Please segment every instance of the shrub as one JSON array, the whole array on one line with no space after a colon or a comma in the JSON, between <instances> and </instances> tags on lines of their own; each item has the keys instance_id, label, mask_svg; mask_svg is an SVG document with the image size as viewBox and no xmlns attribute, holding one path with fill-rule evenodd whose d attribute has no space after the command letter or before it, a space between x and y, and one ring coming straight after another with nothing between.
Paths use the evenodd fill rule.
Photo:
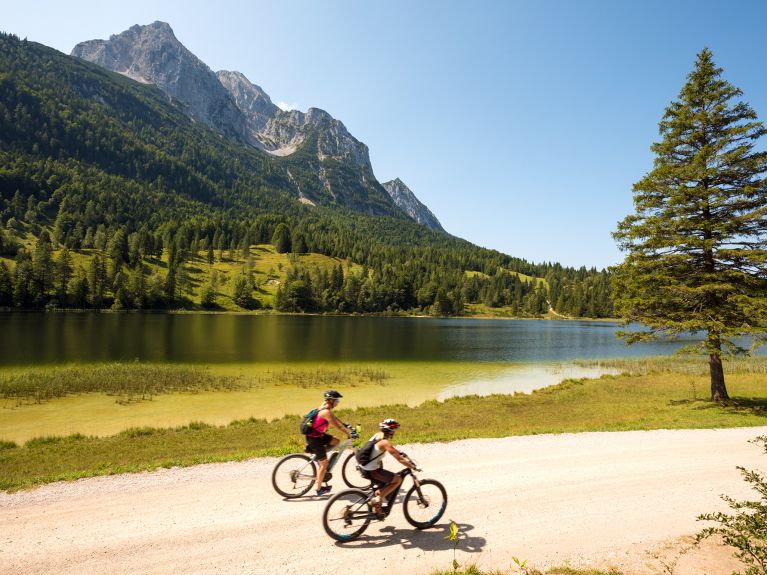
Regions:
<instances>
[{"instance_id":1,"label":"shrub","mask_svg":"<svg viewBox=\"0 0 767 575\"><path fill-rule=\"evenodd\" d=\"M731 514L721 512L699 515L698 520L716 522L717 526L706 528L697 535L697 541L720 534L725 544L736 549L735 556L748 567L743 575L767 575L767 478L759 472L738 467L745 481L761 496L760 500L737 501L725 495L720 496L735 513ZM767 454L767 436L759 436L751 442L761 444Z\"/></svg>"}]
</instances>

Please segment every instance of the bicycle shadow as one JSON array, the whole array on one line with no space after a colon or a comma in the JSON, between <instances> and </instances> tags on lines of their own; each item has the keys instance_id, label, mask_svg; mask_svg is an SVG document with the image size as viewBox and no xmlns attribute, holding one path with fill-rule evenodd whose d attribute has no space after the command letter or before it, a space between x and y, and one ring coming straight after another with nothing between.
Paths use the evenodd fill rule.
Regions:
<instances>
[{"instance_id":1,"label":"bicycle shadow","mask_svg":"<svg viewBox=\"0 0 767 575\"><path fill-rule=\"evenodd\" d=\"M419 530L413 527L407 528L400 528L388 525L380 529L381 534L364 534L354 541L348 542L335 542L336 546L353 549L378 548L388 546L400 546L404 549L419 549L425 551L442 551L453 550L457 543L446 538L449 532L449 519L447 523L439 524L429 529ZM484 537L467 535L475 526L464 523L458 523L459 534L457 544L457 548L464 552L473 553L481 552L487 541ZM375 523L368 528L375 529Z\"/></svg>"}]
</instances>

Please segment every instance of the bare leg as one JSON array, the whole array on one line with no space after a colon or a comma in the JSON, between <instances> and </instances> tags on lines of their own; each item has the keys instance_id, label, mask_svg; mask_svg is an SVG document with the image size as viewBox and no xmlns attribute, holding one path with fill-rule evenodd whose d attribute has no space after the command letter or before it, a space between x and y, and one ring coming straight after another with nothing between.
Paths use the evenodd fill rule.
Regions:
<instances>
[{"instance_id":1,"label":"bare leg","mask_svg":"<svg viewBox=\"0 0 767 575\"><path fill-rule=\"evenodd\" d=\"M386 497L390 494L401 484L402 480L401 476L395 474L391 483L381 489L377 490L377 494L380 498L383 503Z\"/></svg>"},{"instance_id":2,"label":"bare leg","mask_svg":"<svg viewBox=\"0 0 767 575\"><path fill-rule=\"evenodd\" d=\"M327 456L325 459L317 461L318 467L316 482L316 488L319 490L322 486L329 462ZM339 442L338 438L334 438L329 442L327 447L331 449L336 446Z\"/></svg>"},{"instance_id":3,"label":"bare leg","mask_svg":"<svg viewBox=\"0 0 767 575\"><path fill-rule=\"evenodd\" d=\"M318 465L318 468L316 482L316 488L319 490L322 486L327 469L328 465L328 461L327 457L324 459L317 461Z\"/></svg>"}]
</instances>

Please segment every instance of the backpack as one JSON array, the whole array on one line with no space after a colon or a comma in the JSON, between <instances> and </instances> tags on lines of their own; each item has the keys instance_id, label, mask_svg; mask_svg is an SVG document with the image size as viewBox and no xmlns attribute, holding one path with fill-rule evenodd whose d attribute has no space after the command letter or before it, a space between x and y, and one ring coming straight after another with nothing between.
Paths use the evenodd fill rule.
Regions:
<instances>
[{"instance_id":1,"label":"backpack","mask_svg":"<svg viewBox=\"0 0 767 575\"><path fill-rule=\"evenodd\" d=\"M372 458L372 452L377 442L382 438L375 435L363 445L363 447L359 449L356 455L356 458L359 465L366 465L375 459L381 457L385 454L383 453L376 457L377 458Z\"/></svg>"},{"instance_id":2,"label":"backpack","mask_svg":"<svg viewBox=\"0 0 767 575\"><path fill-rule=\"evenodd\" d=\"M314 421L317 415L319 410L315 408L313 409L304 416L300 424L300 433L306 435L310 433L313 429Z\"/></svg>"}]
</instances>

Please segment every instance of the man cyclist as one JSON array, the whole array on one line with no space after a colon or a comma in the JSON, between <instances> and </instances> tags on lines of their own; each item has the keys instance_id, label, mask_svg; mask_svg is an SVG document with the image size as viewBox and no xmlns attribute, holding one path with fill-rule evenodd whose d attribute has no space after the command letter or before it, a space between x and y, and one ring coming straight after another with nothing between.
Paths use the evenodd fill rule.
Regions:
<instances>
[{"instance_id":1,"label":"man cyclist","mask_svg":"<svg viewBox=\"0 0 767 575\"><path fill-rule=\"evenodd\" d=\"M317 490L315 495L320 496L330 493L331 485L322 486L328 465L327 450L337 446L340 440L325 432L331 423L351 438L353 433L334 415L332 410L339 405L342 396L337 390L329 390L324 393L324 401L319 407L313 422L311 431L306 435L307 448L316 455L318 466L316 481Z\"/></svg>"},{"instance_id":2,"label":"man cyclist","mask_svg":"<svg viewBox=\"0 0 767 575\"><path fill-rule=\"evenodd\" d=\"M390 454L403 466L415 469L414 465L392 444L391 440L395 432L400 426L396 420L389 418L379 423L380 431L368 441L373 443L368 462L360 465L360 469L365 477L378 484L379 488L375 491L374 496L371 500L371 504L378 515L382 513L383 503L386 499L400 484L402 480L401 476L383 468L382 461L386 453Z\"/></svg>"}]
</instances>

